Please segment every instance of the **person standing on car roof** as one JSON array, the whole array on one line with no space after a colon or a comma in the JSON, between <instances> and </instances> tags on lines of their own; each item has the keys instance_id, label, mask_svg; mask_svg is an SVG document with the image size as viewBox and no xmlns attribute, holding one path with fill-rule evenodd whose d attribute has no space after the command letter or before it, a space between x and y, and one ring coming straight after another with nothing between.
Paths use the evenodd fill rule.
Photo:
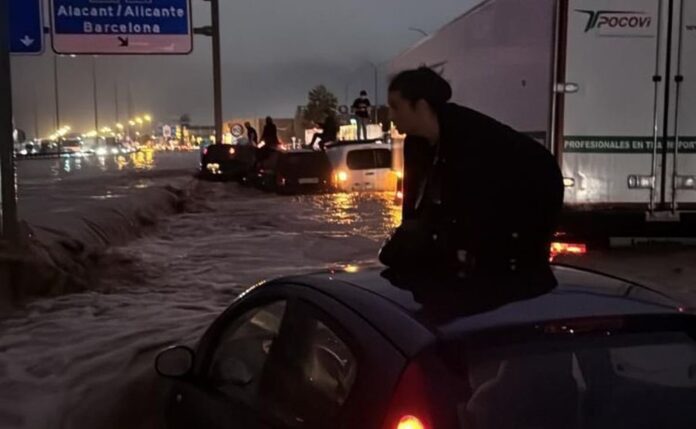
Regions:
<instances>
[{"instance_id":1,"label":"person standing on car roof","mask_svg":"<svg viewBox=\"0 0 696 429\"><path fill-rule=\"evenodd\" d=\"M279 144L279 139L277 133L277 128L270 115L266 120L261 139L269 149L275 149Z\"/></svg>"},{"instance_id":2,"label":"person standing on car roof","mask_svg":"<svg viewBox=\"0 0 696 429\"><path fill-rule=\"evenodd\" d=\"M254 129L248 120L244 125L246 129L247 133L247 136L249 144L255 147L258 145L258 134L255 128Z\"/></svg>"},{"instance_id":3,"label":"person standing on car roof","mask_svg":"<svg viewBox=\"0 0 696 429\"><path fill-rule=\"evenodd\" d=\"M446 80L428 67L403 72L394 77L389 88L389 104L393 120L400 132L407 135L404 146L404 178L403 223L380 250L380 261L391 268L409 270L419 266L421 270L453 271L460 276L474 277L484 275L554 279L549 267L550 246L562 207L564 190L561 172L552 154L533 139L477 111L451 103L452 89Z\"/></svg>"},{"instance_id":4,"label":"person standing on car roof","mask_svg":"<svg viewBox=\"0 0 696 429\"><path fill-rule=\"evenodd\" d=\"M321 133L315 133L310 143L305 146L313 148L316 141L319 140L319 146L322 151L325 151L325 146L327 142L336 142L338 134L338 123L334 113L331 109L326 111L324 122L319 124L322 131Z\"/></svg>"},{"instance_id":5,"label":"person standing on car roof","mask_svg":"<svg viewBox=\"0 0 696 429\"><path fill-rule=\"evenodd\" d=\"M369 123L370 115L369 111L371 106L369 99L365 90L360 91L360 97L356 99L352 105L352 110L357 122L357 139L361 141L361 135L363 140L367 140L367 124Z\"/></svg>"}]
</instances>

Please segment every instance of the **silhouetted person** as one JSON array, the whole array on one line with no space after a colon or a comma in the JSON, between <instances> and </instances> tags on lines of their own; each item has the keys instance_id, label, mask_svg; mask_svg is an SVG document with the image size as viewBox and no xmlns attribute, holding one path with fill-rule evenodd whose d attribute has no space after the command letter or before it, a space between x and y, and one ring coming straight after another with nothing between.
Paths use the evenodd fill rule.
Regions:
<instances>
[{"instance_id":1,"label":"silhouetted person","mask_svg":"<svg viewBox=\"0 0 696 429\"><path fill-rule=\"evenodd\" d=\"M277 128L273 121L272 117L267 117L266 120L261 139L265 144L266 147L272 148L276 148L279 144L279 139L277 133Z\"/></svg>"},{"instance_id":2,"label":"silhouetted person","mask_svg":"<svg viewBox=\"0 0 696 429\"><path fill-rule=\"evenodd\" d=\"M325 151L325 144L328 142L336 142L338 133L338 124L335 116L332 111L327 111L326 116L323 123L319 124L322 129L322 133L315 133L311 141L307 146L313 148L317 140L319 141L320 150Z\"/></svg>"},{"instance_id":3,"label":"silhouetted person","mask_svg":"<svg viewBox=\"0 0 696 429\"><path fill-rule=\"evenodd\" d=\"M247 137L250 145L254 146L254 147L258 145L259 140L258 139L258 134L256 130L256 129L251 126L250 122L245 122L244 126L245 126L247 133Z\"/></svg>"}]
</instances>

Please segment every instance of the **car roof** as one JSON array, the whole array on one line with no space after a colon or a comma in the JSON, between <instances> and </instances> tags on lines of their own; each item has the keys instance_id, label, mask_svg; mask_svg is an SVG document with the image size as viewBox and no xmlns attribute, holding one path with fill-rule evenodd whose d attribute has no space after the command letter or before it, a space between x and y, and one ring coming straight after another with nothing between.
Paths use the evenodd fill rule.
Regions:
<instances>
[{"instance_id":1,"label":"car roof","mask_svg":"<svg viewBox=\"0 0 696 429\"><path fill-rule=\"evenodd\" d=\"M502 286L478 284L481 292L455 285L429 279L400 282L390 279L384 267L359 268L350 266L348 270L337 270L287 278L294 283L305 284L327 293L356 311L378 328L384 328L386 337L408 338L398 331L403 328L391 322L398 313L404 314L437 337L446 338L487 330L555 321L593 317L684 314L689 312L683 305L666 295L623 279L572 267L556 265L552 269L558 283L556 287L522 290L517 290L511 286ZM379 301L381 306L367 305L366 301Z\"/></svg>"}]
</instances>

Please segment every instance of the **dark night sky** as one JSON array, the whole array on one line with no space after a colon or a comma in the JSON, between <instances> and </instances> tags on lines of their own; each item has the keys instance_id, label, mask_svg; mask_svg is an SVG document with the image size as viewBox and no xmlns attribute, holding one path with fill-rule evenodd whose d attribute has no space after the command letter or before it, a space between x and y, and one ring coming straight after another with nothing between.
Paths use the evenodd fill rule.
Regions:
<instances>
[{"instance_id":1,"label":"dark night sky","mask_svg":"<svg viewBox=\"0 0 696 429\"><path fill-rule=\"evenodd\" d=\"M374 101L374 73L370 61L380 66L380 101L384 102L385 62L420 39L422 35L408 28L416 27L431 33L469 8L474 0L221 0L221 21L224 117L245 116L292 116L297 105L305 104L307 91L316 84L325 83L344 102L348 86L350 100L364 87ZM130 85L134 109L133 114L150 112L157 121L171 121L184 113L189 113L195 123L212 124L212 80L210 38L195 35L193 53L187 56L111 57L103 56L97 58L100 127L116 123L115 100L118 93L121 122L126 119L127 89ZM53 55L50 49L40 57L12 57L15 116L17 126L26 130L29 136L34 136L34 105L37 111L39 134L45 136L54 130ZM59 57L61 121L79 131L93 129L91 57ZM193 0L194 27L209 23L209 4L201 0Z\"/></svg>"}]
</instances>

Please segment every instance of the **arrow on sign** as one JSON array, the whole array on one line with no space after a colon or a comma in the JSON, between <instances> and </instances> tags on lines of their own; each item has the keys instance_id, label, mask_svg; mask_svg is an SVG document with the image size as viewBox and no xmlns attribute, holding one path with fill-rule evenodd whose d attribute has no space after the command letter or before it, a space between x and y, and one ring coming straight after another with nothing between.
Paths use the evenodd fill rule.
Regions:
<instances>
[{"instance_id":1,"label":"arrow on sign","mask_svg":"<svg viewBox=\"0 0 696 429\"><path fill-rule=\"evenodd\" d=\"M120 43L119 47L128 47L129 45L129 38L127 37L118 37L118 39Z\"/></svg>"},{"instance_id":2,"label":"arrow on sign","mask_svg":"<svg viewBox=\"0 0 696 429\"><path fill-rule=\"evenodd\" d=\"M25 35L20 41L24 46L28 47L34 43L34 39L31 38L27 35Z\"/></svg>"}]
</instances>

